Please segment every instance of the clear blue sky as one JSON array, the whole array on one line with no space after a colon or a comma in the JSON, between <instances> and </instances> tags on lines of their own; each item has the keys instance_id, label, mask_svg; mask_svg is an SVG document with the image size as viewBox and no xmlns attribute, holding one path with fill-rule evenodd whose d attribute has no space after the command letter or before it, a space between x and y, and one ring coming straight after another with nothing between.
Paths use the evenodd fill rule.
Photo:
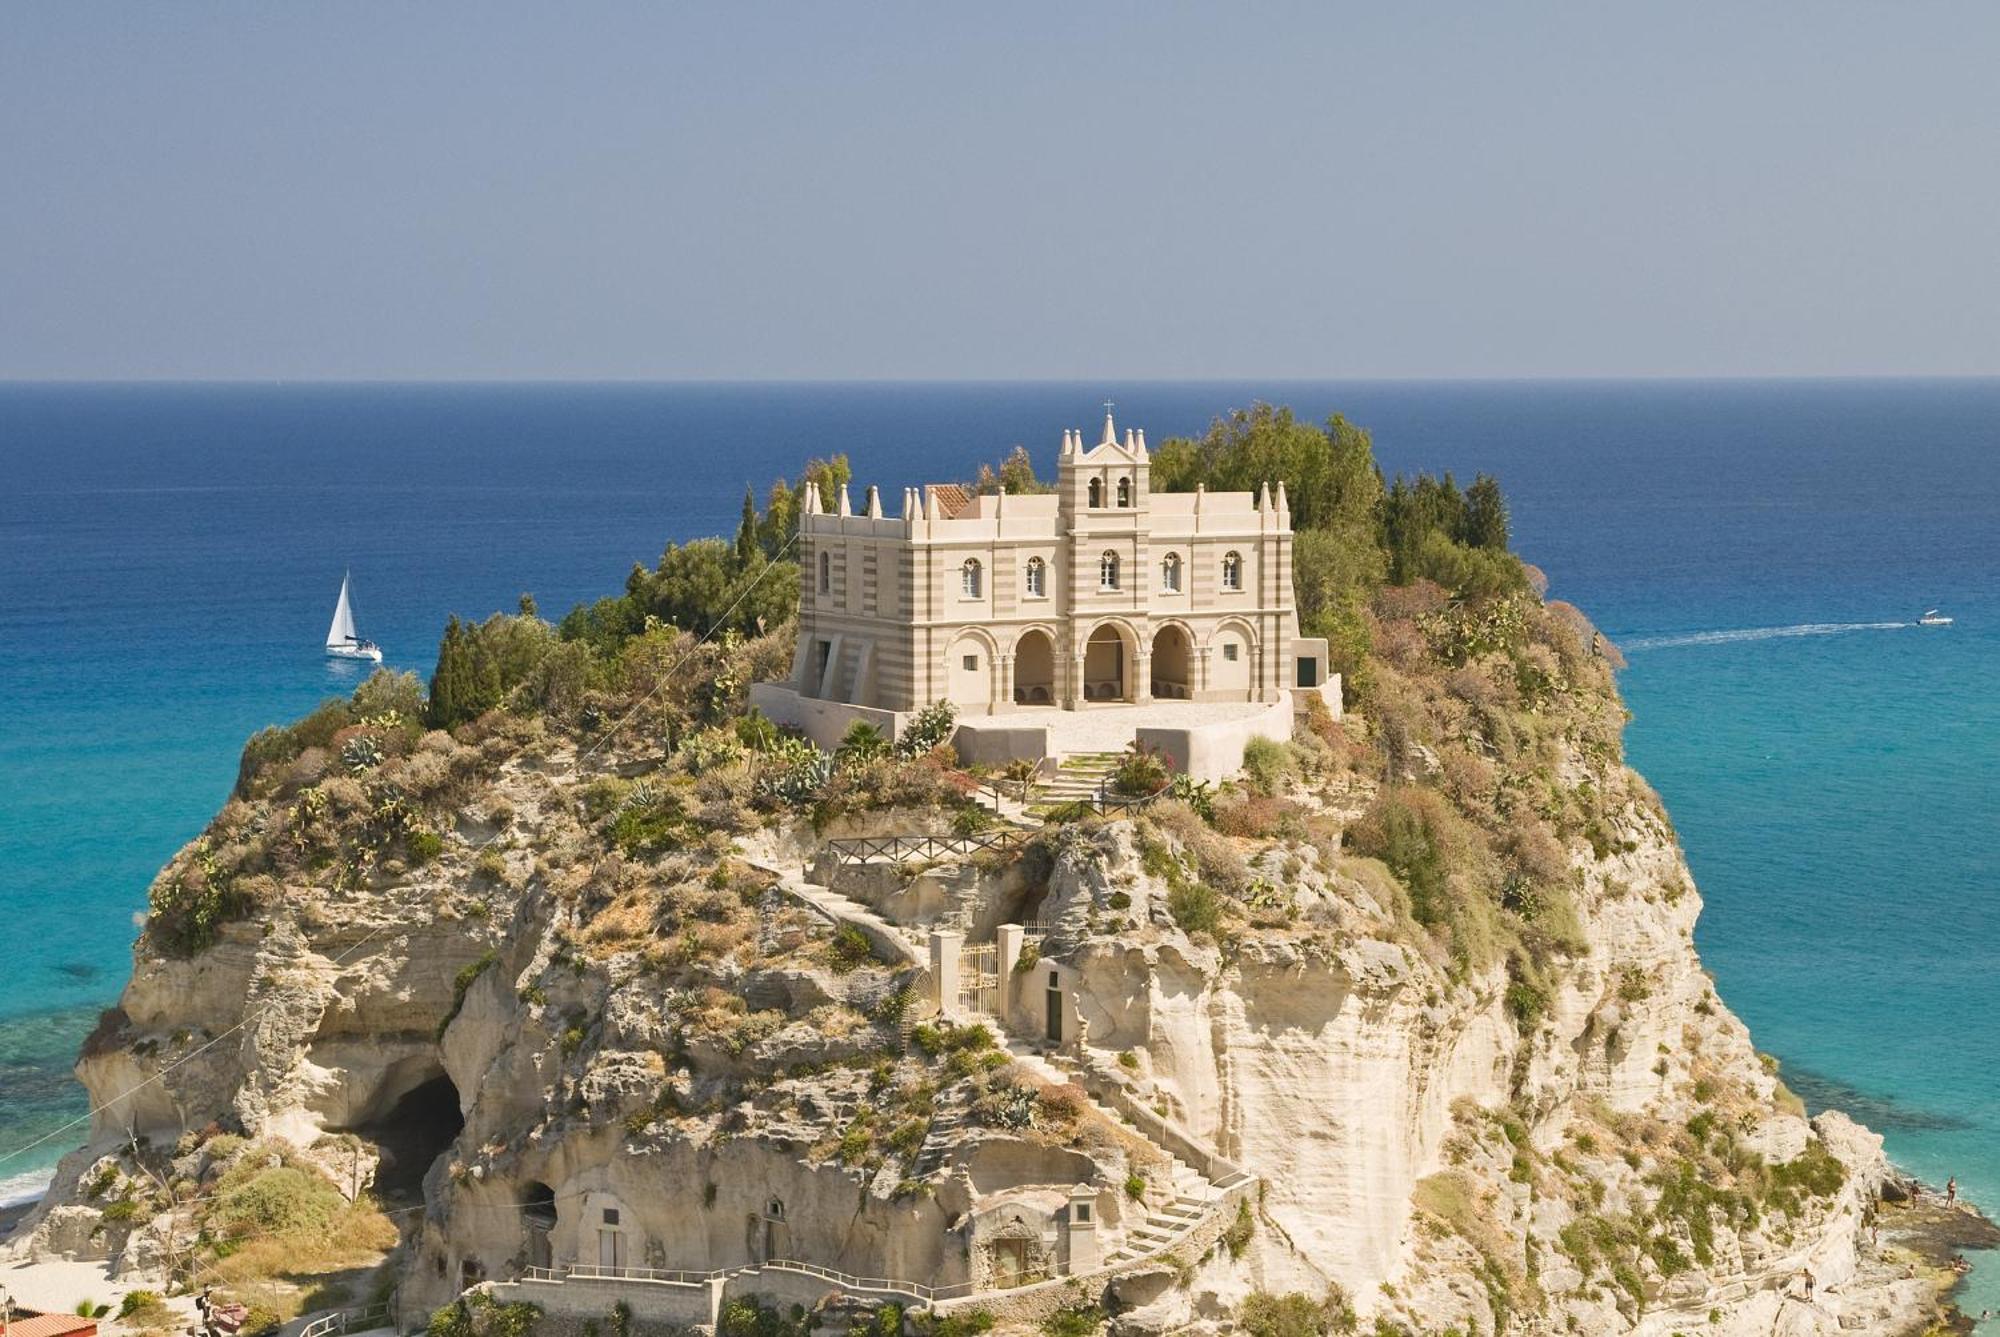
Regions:
<instances>
[{"instance_id":1,"label":"clear blue sky","mask_svg":"<svg viewBox=\"0 0 2000 1337\"><path fill-rule=\"evenodd\" d=\"M1991 3L1163 4L819 4L91 3L9 3L0 24L0 377L408 378L1293 377L2000 373L2000 6Z\"/></svg>"}]
</instances>

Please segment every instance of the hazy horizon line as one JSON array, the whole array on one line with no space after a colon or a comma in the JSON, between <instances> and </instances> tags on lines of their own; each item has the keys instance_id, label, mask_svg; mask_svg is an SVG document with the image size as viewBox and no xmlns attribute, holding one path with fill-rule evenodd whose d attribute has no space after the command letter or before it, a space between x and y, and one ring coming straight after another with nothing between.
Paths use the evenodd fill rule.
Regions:
<instances>
[{"instance_id":1,"label":"hazy horizon line","mask_svg":"<svg viewBox=\"0 0 2000 1337\"><path fill-rule=\"evenodd\" d=\"M832 377L795 376L695 377L552 376L482 377L423 376L175 377L89 376L35 377L0 375L0 387L74 386L131 387L211 386L275 387L280 386L684 386L688 387L811 386L1199 385L1437 384L1441 385L1570 384L1974 382L2000 380L2000 371L1972 373L1760 373L1564 374L1501 376L1433 374L1412 375L1310 376L1202 375L1198 376Z\"/></svg>"}]
</instances>

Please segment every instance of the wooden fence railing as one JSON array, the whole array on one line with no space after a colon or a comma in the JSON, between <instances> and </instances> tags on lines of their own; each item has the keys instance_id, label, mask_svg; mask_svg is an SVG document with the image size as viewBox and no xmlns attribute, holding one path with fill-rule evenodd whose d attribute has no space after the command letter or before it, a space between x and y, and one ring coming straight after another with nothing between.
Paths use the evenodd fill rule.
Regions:
<instances>
[{"instance_id":1,"label":"wooden fence railing","mask_svg":"<svg viewBox=\"0 0 2000 1337\"><path fill-rule=\"evenodd\" d=\"M963 858L982 852L1006 852L1025 839L1025 832L1003 828L969 835L933 835L842 838L827 841L825 847L839 864L852 864L879 860L900 863L915 861L930 862L952 857Z\"/></svg>"}]
</instances>

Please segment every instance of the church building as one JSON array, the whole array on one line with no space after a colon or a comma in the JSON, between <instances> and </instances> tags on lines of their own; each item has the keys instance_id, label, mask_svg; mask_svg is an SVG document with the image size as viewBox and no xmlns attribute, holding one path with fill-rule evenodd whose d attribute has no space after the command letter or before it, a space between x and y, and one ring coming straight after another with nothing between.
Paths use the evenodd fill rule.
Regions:
<instances>
[{"instance_id":1,"label":"church building","mask_svg":"<svg viewBox=\"0 0 2000 1337\"><path fill-rule=\"evenodd\" d=\"M1081 431L1065 431L1053 494L973 494L953 483L905 489L900 516L887 516L873 486L857 513L844 485L831 514L809 488L800 522L801 589L798 648L789 682L758 694L760 704L784 723L831 724L881 711L902 715L944 698L964 717L1124 704L1276 702L1293 689L1324 681L1325 643L1298 639L1292 576L1292 537L1286 491L1155 493L1143 431L1118 436L1108 406L1101 439L1086 449ZM813 703L851 708L830 714Z\"/></svg>"}]
</instances>

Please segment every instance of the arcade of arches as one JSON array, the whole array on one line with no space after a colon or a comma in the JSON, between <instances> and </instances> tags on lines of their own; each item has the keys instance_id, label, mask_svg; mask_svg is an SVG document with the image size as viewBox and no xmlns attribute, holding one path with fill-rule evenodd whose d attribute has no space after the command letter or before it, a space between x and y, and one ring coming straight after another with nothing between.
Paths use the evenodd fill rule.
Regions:
<instances>
[{"instance_id":1,"label":"arcade of arches","mask_svg":"<svg viewBox=\"0 0 2000 1337\"><path fill-rule=\"evenodd\" d=\"M1147 696L1160 702L1193 701L1199 696L1217 700L1218 691L1251 699L1254 684L1249 671L1255 659L1255 644L1248 632L1230 623L1209 640L1206 682L1200 667L1203 656L1187 627L1175 621L1157 627L1144 654L1131 629L1117 621L1096 625L1085 642L1080 681L1074 689L1082 704L1139 702L1142 673ZM961 637L952 644L947 670L953 701L965 707L986 704L989 690L1013 707L1062 706L1070 689L1058 667L1057 646L1047 629L1026 629L1012 647L1011 670L990 678L972 636Z\"/></svg>"}]
</instances>

